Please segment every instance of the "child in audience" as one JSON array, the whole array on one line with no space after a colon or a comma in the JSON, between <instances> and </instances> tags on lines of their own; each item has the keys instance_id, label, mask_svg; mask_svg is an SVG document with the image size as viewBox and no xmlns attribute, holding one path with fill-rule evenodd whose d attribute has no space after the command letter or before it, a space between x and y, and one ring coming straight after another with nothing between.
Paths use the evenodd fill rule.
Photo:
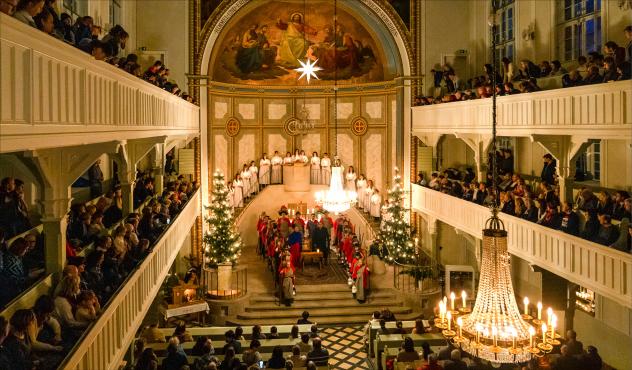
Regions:
<instances>
[{"instance_id":1,"label":"child in audience","mask_svg":"<svg viewBox=\"0 0 632 370\"><path fill-rule=\"evenodd\" d=\"M91 291L82 291L77 298L77 309L75 315L75 319L80 322L85 323L89 323L96 320L97 316L97 311L94 304L96 300L96 295Z\"/></svg>"}]
</instances>

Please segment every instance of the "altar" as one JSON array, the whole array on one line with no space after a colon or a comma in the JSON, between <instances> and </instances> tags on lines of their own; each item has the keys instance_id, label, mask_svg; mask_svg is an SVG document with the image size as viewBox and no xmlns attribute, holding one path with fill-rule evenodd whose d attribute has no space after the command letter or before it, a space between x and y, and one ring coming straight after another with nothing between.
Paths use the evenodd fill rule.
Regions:
<instances>
[{"instance_id":1,"label":"altar","mask_svg":"<svg viewBox=\"0 0 632 370\"><path fill-rule=\"evenodd\" d=\"M283 165L283 178L284 190L287 192L310 192L310 166L306 164L300 163L296 163L291 165Z\"/></svg>"}]
</instances>

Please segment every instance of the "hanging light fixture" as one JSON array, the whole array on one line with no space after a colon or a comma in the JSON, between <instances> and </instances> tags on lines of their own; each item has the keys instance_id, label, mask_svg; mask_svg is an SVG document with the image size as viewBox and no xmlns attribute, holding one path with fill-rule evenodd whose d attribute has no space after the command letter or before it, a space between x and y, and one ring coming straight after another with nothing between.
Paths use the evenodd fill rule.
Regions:
<instances>
[{"instance_id":1,"label":"hanging light fixture","mask_svg":"<svg viewBox=\"0 0 632 370\"><path fill-rule=\"evenodd\" d=\"M560 335L556 333L557 319L550 307L547 311L548 317L547 322L542 321L542 303L537 303L537 317L532 317L529 313L529 299L524 297L524 312L521 313L515 298L511 277L510 260L507 245L507 232L498 216L498 200L496 156L492 160L493 186L495 197L492 209L492 217L487 221L483 233L483 246L478 291L473 309L467 308L465 291L461 294L463 298L462 307L456 309L454 292L450 294L450 307L446 296L439 304L439 316L434 324L452 344L473 356L497 365L504 363L524 363L535 357L540 357L552 351L554 347L560 344ZM493 12L490 17L490 24L492 31L492 82L494 86L492 100L492 152L496 153L496 48L495 35L497 24L495 2L492 2Z\"/></svg>"},{"instance_id":2,"label":"hanging light fixture","mask_svg":"<svg viewBox=\"0 0 632 370\"><path fill-rule=\"evenodd\" d=\"M341 213L350 209L357 202L357 193L354 191L346 191L343 187L343 173L341 163L338 156L337 137L337 94L338 90L337 85L337 66L334 70L334 103L333 116L335 127L334 134L336 154L333 163L329 189L325 191L320 191L315 194L316 203L326 210L335 214ZM334 29L337 29L337 1L334 1ZM334 47L334 60L337 60L336 49Z\"/></svg>"}]
</instances>

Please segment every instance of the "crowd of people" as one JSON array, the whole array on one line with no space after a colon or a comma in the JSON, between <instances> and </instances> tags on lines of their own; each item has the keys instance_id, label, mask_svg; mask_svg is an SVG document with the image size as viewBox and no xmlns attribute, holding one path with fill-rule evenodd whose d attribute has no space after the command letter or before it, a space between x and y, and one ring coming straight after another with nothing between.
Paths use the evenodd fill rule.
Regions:
<instances>
[{"instance_id":1,"label":"crowd of people","mask_svg":"<svg viewBox=\"0 0 632 370\"><path fill-rule=\"evenodd\" d=\"M498 96L510 95L540 91L537 79L548 77L561 77L562 87L571 87L631 79L632 69L632 26L628 26L623 30L628 43L625 48L612 41L605 42L603 49L603 54L597 51L590 52L587 56L579 56L577 60L577 66L570 71L563 67L559 60L547 61L542 61L539 65L528 59L521 60L518 69L509 58L503 56L494 81L494 67L490 64L484 64L483 75L471 78L466 81L462 80L450 65L435 66L431 71L433 77L434 91L433 96L419 96L415 98L414 105L418 106L486 98L492 97L494 90Z\"/></svg>"},{"instance_id":2,"label":"crowd of people","mask_svg":"<svg viewBox=\"0 0 632 370\"><path fill-rule=\"evenodd\" d=\"M329 264L332 249L338 252L337 259L344 270L348 271L350 288L353 295L361 303L365 303L369 288L369 270L366 264L366 256L359 239L355 234L353 225L347 217L341 214L334 220L326 210L316 209L305 218L298 211L288 210L284 205L278 212L279 217L274 220L264 212L260 216L257 223L258 245L258 252L262 258L267 260L269 268L273 275L280 302L288 306L292 305L296 291L295 285L296 277L296 270L301 264L301 254L305 251L322 253L322 260L325 265ZM288 217L291 212L292 218Z\"/></svg>"},{"instance_id":3,"label":"crowd of people","mask_svg":"<svg viewBox=\"0 0 632 370\"><path fill-rule=\"evenodd\" d=\"M252 334L246 335L241 325L224 333L225 341L220 348L215 348L213 342L208 336L200 336L193 338L186 328L185 322L179 322L175 328L172 336L167 340L155 323L145 328L135 345L135 359L134 370L155 370L161 365L161 370L181 370L185 367L192 370L232 370L269 368L270 369L285 369L304 368L316 370L318 366L326 366L329 359L329 351L323 346L318 327L309 320L309 312L305 311L286 337L281 337L276 327L272 326L268 333L264 333L261 326L257 325L253 326ZM287 339L293 342L292 350L288 353L284 353L284 348L280 345L274 346L270 358L265 361L260 351L262 341L273 339ZM167 354L159 365L159 359L154 350L147 343L167 343ZM184 351L182 344L186 342L195 342L189 354ZM300 324L312 324L309 332L300 333ZM242 341L249 340L248 348L243 348ZM219 359L218 355L223 355L223 359Z\"/></svg>"},{"instance_id":4,"label":"crowd of people","mask_svg":"<svg viewBox=\"0 0 632 370\"><path fill-rule=\"evenodd\" d=\"M23 369L54 369L76 342L83 332L98 316L100 311L127 277L151 251L154 244L173 218L178 214L195 190L195 186L181 176L168 182L163 193L158 196L150 196L141 214L133 212L123 217L120 188L116 187L99 198L94 204L73 206L69 216L67 252L66 264L59 282L53 291L38 298L33 308L17 310L8 321L10 329L6 340L14 344L0 346L0 368ZM28 270L32 260L44 264L44 245L38 250L35 236L30 234L25 237L17 237L9 246L1 245L0 296L4 305L25 290L27 280L32 278L33 270ZM76 253L90 243L92 247L85 257ZM145 173L139 172L139 183L151 181ZM35 255L28 258L30 252ZM0 322L7 322L3 317Z\"/></svg>"},{"instance_id":5,"label":"crowd of people","mask_svg":"<svg viewBox=\"0 0 632 370\"><path fill-rule=\"evenodd\" d=\"M169 70L161 61L157 61L144 72L139 62L138 55L132 53L124 57L120 56L129 38L128 32L121 25L115 25L102 37L102 27L95 24L91 16L79 16L73 22L73 17L67 13L58 14L56 7L57 0L3 0L0 6L0 11L53 37L74 46L91 55L97 60L102 60L163 89L192 103L194 98L181 90L176 83L169 81Z\"/></svg>"},{"instance_id":6,"label":"crowd of people","mask_svg":"<svg viewBox=\"0 0 632 370\"><path fill-rule=\"evenodd\" d=\"M497 153L498 173L497 194L495 194L492 174L488 173L485 181L477 182L475 173L469 168L463 173L455 169L447 169L441 173L433 172L428 182L420 172L417 179L417 184L479 204L487 206L497 203L502 212L551 228L626 252L631 252L632 227L631 223L632 199L627 191L620 190L612 194L602 189L597 195L586 187L581 187L574 201L560 201L560 190L556 175L556 162L550 153L543 156L543 167L537 188L533 188L517 173L513 169L513 157L510 149L502 149ZM621 221L619 226L613 224L612 220Z\"/></svg>"}]
</instances>

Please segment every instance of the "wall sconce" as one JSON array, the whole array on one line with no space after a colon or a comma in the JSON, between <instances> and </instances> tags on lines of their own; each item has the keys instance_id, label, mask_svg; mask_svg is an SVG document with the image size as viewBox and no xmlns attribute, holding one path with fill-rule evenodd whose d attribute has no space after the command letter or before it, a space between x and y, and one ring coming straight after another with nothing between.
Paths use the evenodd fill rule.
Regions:
<instances>
[{"instance_id":1,"label":"wall sconce","mask_svg":"<svg viewBox=\"0 0 632 370\"><path fill-rule=\"evenodd\" d=\"M534 23L530 23L527 27L527 28L522 31L521 35L523 40L526 41L530 41L534 40L535 36L535 25Z\"/></svg>"}]
</instances>

